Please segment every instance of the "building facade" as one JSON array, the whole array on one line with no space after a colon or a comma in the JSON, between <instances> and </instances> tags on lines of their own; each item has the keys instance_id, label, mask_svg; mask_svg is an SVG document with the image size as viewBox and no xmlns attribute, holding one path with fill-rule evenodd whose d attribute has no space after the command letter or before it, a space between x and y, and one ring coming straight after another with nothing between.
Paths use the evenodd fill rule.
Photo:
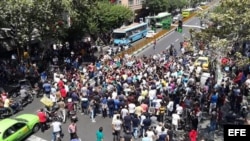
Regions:
<instances>
[{"instance_id":1,"label":"building facade","mask_svg":"<svg viewBox=\"0 0 250 141\"><path fill-rule=\"evenodd\" d=\"M144 1L145 0L110 0L111 3L122 4L120 5L129 6L127 7L132 8L130 9L134 11L142 9L142 5Z\"/></svg>"}]
</instances>

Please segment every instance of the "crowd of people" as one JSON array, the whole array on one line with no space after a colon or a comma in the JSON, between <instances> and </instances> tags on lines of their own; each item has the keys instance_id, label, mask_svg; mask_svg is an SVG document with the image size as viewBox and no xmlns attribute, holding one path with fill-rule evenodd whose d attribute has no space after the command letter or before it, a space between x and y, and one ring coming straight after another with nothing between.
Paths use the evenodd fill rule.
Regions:
<instances>
[{"instance_id":1,"label":"crowd of people","mask_svg":"<svg viewBox=\"0 0 250 141\"><path fill-rule=\"evenodd\" d=\"M53 106L41 109L37 114L41 123L41 128L42 132L46 130L49 121L47 116L55 107L62 117L62 122L57 119L52 119L51 125L53 130L53 141L60 140L63 135L61 127L64 122L68 119L72 122L68 127L68 131L70 135L71 141L78 141L77 130L77 119L72 116L79 112L83 115L90 115L91 122L95 123L96 114L101 114L103 118L112 118L112 131L114 141L118 141L121 139L128 141L139 138L143 141L179 141L188 139L192 141L199 139L206 139L200 131L200 126L205 118L210 121L208 132L213 134L215 130L219 130L221 125L232 120L235 122L241 119L242 123L247 121L248 107L248 103L246 98L249 94L250 84L250 79L249 70L242 70L236 67L229 72L225 72L223 78L218 81L216 69L211 67L208 72L211 75L205 81L200 79L204 69L202 64L197 66L194 65L195 57L183 54L178 57L173 53L167 51L148 57L138 57L126 55L124 58L112 58L106 54L96 62L85 65L77 63L78 57L71 53L71 58L77 61L71 62L65 61L65 66L63 69L57 68L50 72L45 72L41 73L41 86L46 97L52 101ZM101 127L96 133L97 141L103 141L104 137L103 128ZM235 73L237 77L233 78L228 77L227 73ZM2 104L3 107L9 104L6 100ZM52 63L59 64L55 59ZM53 73L52 77L47 73Z\"/></svg>"},{"instance_id":2,"label":"crowd of people","mask_svg":"<svg viewBox=\"0 0 250 141\"><path fill-rule=\"evenodd\" d=\"M79 111L83 114L90 115L93 124L97 114L101 114L105 118L107 117L112 118L112 126L114 141L122 139L125 141L131 141L133 137L136 139L141 138L142 141L171 141L175 140L177 135L180 131L184 131L183 135L178 135L178 140L190 139L191 141L195 141L199 138L205 140L205 137L199 133L199 127L203 120L207 118L210 120L209 129L209 133L213 133L220 128L220 124L231 119L236 120L232 115L237 115L242 118L243 123L247 120L248 106L246 98L249 94L250 82L249 70L245 71L239 69L234 71L237 75L243 72L245 79L236 79L227 77L226 72L220 83L216 83L218 79L215 68L210 68L209 72L211 75L203 82L201 82L201 75L203 71L202 65L194 66L195 58L189 55L183 55L180 57L173 56L168 51L148 57L138 57L126 55L124 58L118 58L112 59L109 55L104 55L100 61L86 65L79 65L77 68L73 63L70 69L66 69L62 70L58 69L53 73L53 78L47 78L45 73L43 73L43 85L44 91L54 104L58 106L62 114L64 123L72 111ZM72 120L68 130L71 135L72 141L77 138L76 131L76 121ZM98 141L102 141L104 137L101 126L96 135ZM58 132L57 127L62 125L54 122L52 124L54 133ZM42 123L44 114L38 114ZM228 112L235 113L229 115Z\"/></svg>"}]
</instances>

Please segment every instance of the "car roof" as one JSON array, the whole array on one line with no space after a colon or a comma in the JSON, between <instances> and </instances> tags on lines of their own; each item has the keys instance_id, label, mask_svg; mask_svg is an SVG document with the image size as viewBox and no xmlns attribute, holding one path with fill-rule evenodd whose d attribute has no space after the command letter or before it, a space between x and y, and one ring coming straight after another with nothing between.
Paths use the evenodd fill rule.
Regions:
<instances>
[{"instance_id":1,"label":"car roof","mask_svg":"<svg viewBox=\"0 0 250 141\"><path fill-rule=\"evenodd\" d=\"M7 128L18 122L17 120L9 118L7 118L0 121L0 128L1 126L0 130L0 134L2 134L6 129Z\"/></svg>"},{"instance_id":2,"label":"car roof","mask_svg":"<svg viewBox=\"0 0 250 141\"><path fill-rule=\"evenodd\" d=\"M208 60L208 57L198 57L198 60Z\"/></svg>"}]
</instances>

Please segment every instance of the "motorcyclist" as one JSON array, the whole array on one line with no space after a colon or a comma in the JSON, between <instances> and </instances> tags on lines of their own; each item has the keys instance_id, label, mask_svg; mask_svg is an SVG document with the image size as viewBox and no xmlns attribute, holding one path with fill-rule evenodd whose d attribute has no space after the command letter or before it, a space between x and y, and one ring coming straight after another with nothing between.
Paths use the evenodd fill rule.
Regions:
<instances>
[{"instance_id":1,"label":"motorcyclist","mask_svg":"<svg viewBox=\"0 0 250 141\"><path fill-rule=\"evenodd\" d=\"M71 98L70 97L67 101L66 107L68 115L70 115L70 113L74 112L74 104Z\"/></svg>"},{"instance_id":2,"label":"motorcyclist","mask_svg":"<svg viewBox=\"0 0 250 141\"><path fill-rule=\"evenodd\" d=\"M27 91L24 87L25 86L21 86L20 92L20 96L22 100L26 100L28 96L28 92Z\"/></svg>"}]
</instances>

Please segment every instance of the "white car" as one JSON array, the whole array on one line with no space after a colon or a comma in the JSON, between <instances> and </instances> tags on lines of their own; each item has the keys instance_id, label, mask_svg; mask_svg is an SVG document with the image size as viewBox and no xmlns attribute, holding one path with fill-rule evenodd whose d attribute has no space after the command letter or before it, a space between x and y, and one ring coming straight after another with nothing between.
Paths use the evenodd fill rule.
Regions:
<instances>
[{"instance_id":1,"label":"white car","mask_svg":"<svg viewBox=\"0 0 250 141\"><path fill-rule=\"evenodd\" d=\"M153 38L156 33L154 32L156 31L150 30L149 30L146 35L146 38Z\"/></svg>"},{"instance_id":2,"label":"white car","mask_svg":"<svg viewBox=\"0 0 250 141\"><path fill-rule=\"evenodd\" d=\"M177 15L173 17L173 23L175 23L179 21L180 20L182 20L182 15L181 14L177 14Z\"/></svg>"}]
</instances>

